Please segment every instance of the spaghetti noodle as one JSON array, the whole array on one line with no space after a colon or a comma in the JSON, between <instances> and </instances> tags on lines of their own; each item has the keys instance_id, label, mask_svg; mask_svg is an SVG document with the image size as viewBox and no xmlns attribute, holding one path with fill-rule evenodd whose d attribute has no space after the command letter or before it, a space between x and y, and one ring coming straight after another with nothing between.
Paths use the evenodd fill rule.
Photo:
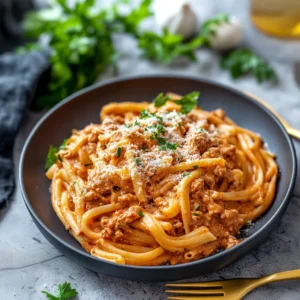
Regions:
<instances>
[{"instance_id":1,"label":"spaghetti noodle","mask_svg":"<svg viewBox=\"0 0 300 300\"><path fill-rule=\"evenodd\" d=\"M264 148L260 136L233 123L221 109L210 112L195 107L187 114L182 113L178 95L169 94L166 103L159 107L145 102L139 103L110 103L101 110L101 124L91 124L79 131L74 130L65 147L56 154L57 161L46 173L47 177L52 180L51 189L52 205L57 215L66 228L78 241L86 251L97 257L120 264L145 265L177 264L199 259L210 255L220 248L227 249L239 243L237 236L246 223L255 219L265 212L271 204L275 193L278 169L273 155Z\"/></svg>"}]
</instances>

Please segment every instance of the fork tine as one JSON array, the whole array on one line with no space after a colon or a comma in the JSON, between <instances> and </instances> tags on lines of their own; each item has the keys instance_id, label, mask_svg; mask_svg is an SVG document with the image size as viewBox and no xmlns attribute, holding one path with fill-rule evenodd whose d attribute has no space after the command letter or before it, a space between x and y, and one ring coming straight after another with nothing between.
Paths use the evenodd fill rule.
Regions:
<instances>
[{"instance_id":1,"label":"fork tine","mask_svg":"<svg viewBox=\"0 0 300 300\"><path fill-rule=\"evenodd\" d=\"M215 296L211 297L207 296L201 296L197 297L193 296L170 296L172 297L167 297L168 300L222 300L223 298L219 296Z\"/></svg>"},{"instance_id":2,"label":"fork tine","mask_svg":"<svg viewBox=\"0 0 300 300\"><path fill-rule=\"evenodd\" d=\"M192 290L178 290L174 289L176 290L167 290L164 292L169 293L185 294L200 295L205 295L210 296L208 295L219 296L224 296L224 292L220 289L210 289Z\"/></svg>"},{"instance_id":3,"label":"fork tine","mask_svg":"<svg viewBox=\"0 0 300 300\"><path fill-rule=\"evenodd\" d=\"M173 283L165 284L166 287L197 287L211 289L211 288L216 289L214 288L222 289L223 287L220 281L212 281L210 282L192 283Z\"/></svg>"}]
</instances>

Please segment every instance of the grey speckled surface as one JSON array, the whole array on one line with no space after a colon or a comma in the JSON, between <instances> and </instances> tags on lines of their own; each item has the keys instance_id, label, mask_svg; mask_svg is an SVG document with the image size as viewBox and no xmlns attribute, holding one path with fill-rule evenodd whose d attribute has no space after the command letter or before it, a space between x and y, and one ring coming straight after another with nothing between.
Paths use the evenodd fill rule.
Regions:
<instances>
[{"instance_id":1,"label":"grey speckled surface","mask_svg":"<svg viewBox=\"0 0 300 300\"><path fill-rule=\"evenodd\" d=\"M80 295L79 300L98 299L116 300L127 299L137 300L146 299L156 300L165 299L163 283L148 283L125 281L102 276L79 266L60 254L53 246L48 243L35 226L28 213L22 200L19 188L17 188L14 199L6 208L0 211L0 298L4 300L17 299L28 300L46 298L39 292L44 289L52 290L57 283L69 281L75 286ZM120 75L165 73L193 75L206 78L210 78L234 87L254 93L269 102L289 121L296 127L300 128L300 89L296 85L292 74L293 61L300 58L300 41L289 42L275 40L264 36L254 30L249 22L247 12L247 1L213 1L199 0L193 2L201 15L205 17L216 12L225 11L234 13L242 19L245 29L247 44L270 59L280 78L280 84L274 87L266 85L257 85L253 79L247 78L236 81L232 81L229 76L218 68L218 56L206 50L198 51L200 62L192 65L181 63L168 67L155 65L138 58L139 53L136 49L133 41L127 38L120 38L118 46L123 52L119 63ZM194 279L201 280L237 277L253 277L279 271L300 268L300 192L298 175L297 186L287 212L284 216L280 226L258 249L234 264L217 273ZM300 281L291 281L290 282L278 283L263 287L255 291L245 298L251 300L273 300L286 299L293 300L300 299ZM41 115L31 113L26 121L15 146L15 161L17 169L21 149L30 131ZM299 156L300 150L300 143L295 141L296 149ZM110 77L108 72L105 77Z\"/></svg>"}]
</instances>

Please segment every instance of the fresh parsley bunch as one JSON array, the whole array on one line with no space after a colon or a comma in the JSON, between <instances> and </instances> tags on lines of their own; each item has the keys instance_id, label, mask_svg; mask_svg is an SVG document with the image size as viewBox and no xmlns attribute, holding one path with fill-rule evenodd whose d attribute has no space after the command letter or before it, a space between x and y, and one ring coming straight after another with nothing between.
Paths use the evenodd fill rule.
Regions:
<instances>
[{"instance_id":1,"label":"fresh parsley bunch","mask_svg":"<svg viewBox=\"0 0 300 300\"><path fill-rule=\"evenodd\" d=\"M78 295L78 292L74 289L72 288L70 283L66 282L62 284L58 284L58 289L56 295L54 295L46 291L42 291L46 296L48 300L67 300L72 299Z\"/></svg>"},{"instance_id":2,"label":"fresh parsley bunch","mask_svg":"<svg viewBox=\"0 0 300 300\"><path fill-rule=\"evenodd\" d=\"M240 77L246 74L253 74L258 82L261 83L264 81L275 81L277 78L275 71L271 67L265 60L254 53L250 49L244 48L236 49L229 52L224 55L221 60L221 66L222 68L230 71L231 76L235 79Z\"/></svg>"},{"instance_id":3,"label":"fresh parsley bunch","mask_svg":"<svg viewBox=\"0 0 300 300\"><path fill-rule=\"evenodd\" d=\"M142 20L150 15L149 6L152 0L143 0L139 6L131 11L128 15L124 16L119 15L116 11L116 3L113 9L113 17L110 11L95 9L95 0L76 1L73 7L69 5L67 0L56 0L51 8L31 13L25 18L24 25L25 37L36 39L42 35L46 35L49 41L49 46L51 50L50 59L50 74L49 83L43 96L37 98L37 104L38 108L51 107L72 93L94 83L97 78L107 67L115 64L117 56L112 39L112 34L118 31L118 24L120 23L125 26L127 31L135 32L137 27ZM31 43L18 50L22 53L38 48L38 44Z\"/></svg>"}]
</instances>

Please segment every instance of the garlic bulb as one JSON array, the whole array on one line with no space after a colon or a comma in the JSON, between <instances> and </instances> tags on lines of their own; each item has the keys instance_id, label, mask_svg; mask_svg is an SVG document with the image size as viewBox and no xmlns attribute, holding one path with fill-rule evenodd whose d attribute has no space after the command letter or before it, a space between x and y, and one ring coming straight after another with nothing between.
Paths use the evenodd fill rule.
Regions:
<instances>
[{"instance_id":1,"label":"garlic bulb","mask_svg":"<svg viewBox=\"0 0 300 300\"><path fill-rule=\"evenodd\" d=\"M235 17L230 17L228 22L224 22L220 24L216 24L214 30L215 28L215 34L210 37L209 36L209 41L212 48L218 50L227 50L233 48L238 45L241 41L243 37L242 28L242 26L239 20Z\"/></svg>"},{"instance_id":2,"label":"garlic bulb","mask_svg":"<svg viewBox=\"0 0 300 300\"><path fill-rule=\"evenodd\" d=\"M190 5L186 1L180 0L172 0L172 6L169 0L165 1L166 0L157 0L154 6L154 9L156 20L159 26L166 29L171 33L181 35L186 39L194 35L197 31L197 15L193 11Z\"/></svg>"}]
</instances>

